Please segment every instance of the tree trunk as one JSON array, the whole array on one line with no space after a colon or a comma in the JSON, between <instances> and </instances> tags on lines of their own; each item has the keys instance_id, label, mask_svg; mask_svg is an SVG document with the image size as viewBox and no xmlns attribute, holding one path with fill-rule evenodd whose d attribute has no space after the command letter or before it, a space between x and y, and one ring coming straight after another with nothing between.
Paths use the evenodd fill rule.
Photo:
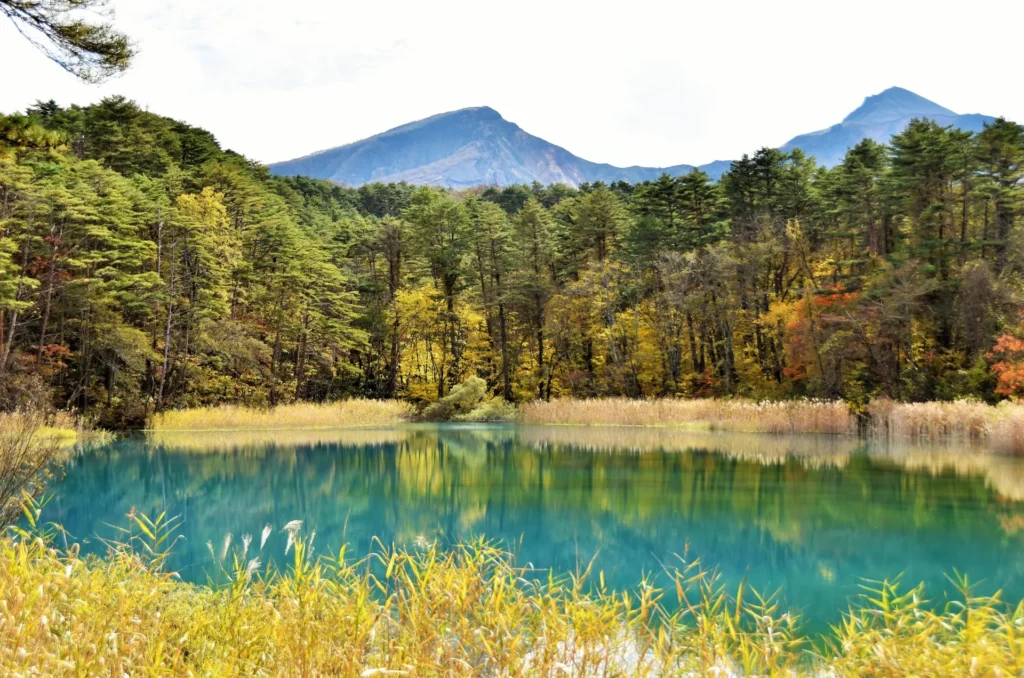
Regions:
<instances>
[{"instance_id":1,"label":"tree trunk","mask_svg":"<svg viewBox=\"0 0 1024 678\"><path fill-rule=\"evenodd\" d=\"M503 301L499 301L498 308L502 364L501 369L501 373L503 385L503 396L506 401L512 402L512 393L509 369L509 363L507 345L507 327L505 309Z\"/></svg>"},{"instance_id":2,"label":"tree trunk","mask_svg":"<svg viewBox=\"0 0 1024 678\"><path fill-rule=\"evenodd\" d=\"M304 399L305 395L306 359L308 348L308 317L304 319L304 324L298 350L296 373L296 400Z\"/></svg>"},{"instance_id":3,"label":"tree trunk","mask_svg":"<svg viewBox=\"0 0 1024 678\"><path fill-rule=\"evenodd\" d=\"M42 317L36 369L37 373L41 368L49 317L51 311L52 299L55 278L56 258L59 239L51 245L52 247L49 265L47 286ZM51 229L51 236L54 230Z\"/></svg>"},{"instance_id":4,"label":"tree trunk","mask_svg":"<svg viewBox=\"0 0 1024 678\"><path fill-rule=\"evenodd\" d=\"M11 320L7 332L6 341L0 343L0 378L5 374L9 358L12 348L18 322L19 314L18 310L14 309L11 313ZM26 270L28 262L28 239L26 238L23 243L21 269L23 273ZM15 294L15 300L19 302L25 289L20 283ZM0 316L4 312L0 311Z\"/></svg>"},{"instance_id":5,"label":"tree trunk","mask_svg":"<svg viewBox=\"0 0 1024 678\"><path fill-rule=\"evenodd\" d=\"M156 404L156 411L162 411L164 392L169 365L169 352L171 341L171 336L173 321L175 276L174 278L174 255L176 243L172 243L170 255L169 290L168 300L167 319L165 327L161 374L158 388Z\"/></svg>"}]
</instances>

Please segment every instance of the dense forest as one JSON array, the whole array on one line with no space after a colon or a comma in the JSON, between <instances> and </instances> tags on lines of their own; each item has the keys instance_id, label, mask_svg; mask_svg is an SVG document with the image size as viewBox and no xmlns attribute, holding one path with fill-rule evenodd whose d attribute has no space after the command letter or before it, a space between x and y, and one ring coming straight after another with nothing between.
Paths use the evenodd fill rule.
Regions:
<instances>
[{"instance_id":1,"label":"dense forest","mask_svg":"<svg viewBox=\"0 0 1024 678\"><path fill-rule=\"evenodd\" d=\"M1018 223L1024 199L1024 127L1000 119L975 136L919 119L885 145L863 140L830 170L799 153L764 148L738 160L717 184L701 172L639 184L484 187L458 192L400 184L345 187L321 181L271 176L266 168L222 147L209 132L143 110L121 97L84 107L41 102L21 114L0 116L0 408L59 406L78 409L108 426L132 426L160 409L229 402L257 405L363 396L431 402L472 374L484 378L493 394L514 401L572 396L718 396L843 398L857 405L878 394L902 400L1008 397L1024 393L1024 327L1020 310L1024 281L1024 238Z\"/></svg>"}]
</instances>

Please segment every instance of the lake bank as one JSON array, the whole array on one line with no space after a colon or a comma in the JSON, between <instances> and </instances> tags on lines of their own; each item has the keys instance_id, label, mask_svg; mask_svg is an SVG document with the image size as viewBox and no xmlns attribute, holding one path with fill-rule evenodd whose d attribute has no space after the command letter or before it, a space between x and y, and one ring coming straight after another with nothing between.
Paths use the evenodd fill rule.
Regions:
<instances>
[{"instance_id":1,"label":"lake bank","mask_svg":"<svg viewBox=\"0 0 1024 678\"><path fill-rule=\"evenodd\" d=\"M640 675L684 675L716 667L726 675L756 672L940 674L974 669L1013 671L1022 610L989 598L1000 588L1005 601L1021 600L1024 581L1017 556L1024 548L1024 460L986 453L976 444L926 444L842 435L771 435L687 430L675 427L402 424L380 428L155 433L98 447L73 457L42 517L68 528L73 549L48 552L41 542L0 540L0 575L11 582L4 619L25 629L0 656L0 668L9 671L90 672L102 661L131 674L154 664L166 671L237 675L258 666L273 676L303 667L325 673L380 675L374 668L427 676L491 671L555 673L619 669ZM124 515L181 516L178 541L154 571L140 540L110 556L107 544L125 540ZM888 615L860 597L864 580L896 579L924 583L928 594L906 588L886 592ZM985 577L968 616L950 603L963 597L948 576L958 571ZM694 579L681 602L672 567L701 562L709 588ZM316 532L312 553L296 561L296 537ZM90 644L113 633L120 639L113 651L90 653ZM774 595L767 611L758 607L756 592ZM296 518L305 521L301 534L282 529ZM589 567L590 575L575 585L569 577ZM335 622L340 618L363 620L356 628ZM465 548L483 537L494 547ZM146 537L137 523L129 534Z\"/></svg>"},{"instance_id":2,"label":"lake bank","mask_svg":"<svg viewBox=\"0 0 1024 678\"><path fill-rule=\"evenodd\" d=\"M995 450L1007 453L1024 453L1024 405L1007 401L994 406L977 401L898 403L884 399L872 400L859 412L843 401L797 400L767 402L739 399L607 399L534 401L520 404L510 414L508 408L476 410L503 413L497 420L536 425L660 427L683 429L775 434L820 434L906 440L982 442ZM355 399L322 404L299 403L271 408L224 406L165 411L152 416L147 427L152 433L356 428L372 428L414 422L421 419L413 406L403 401ZM461 418L464 422L493 420L484 414L481 419Z\"/></svg>"},{"instance_id":3,"label":"lake bank","mask_svg":"<svg viewBox=\"0 0 1024 678\"><path fill-rule=\"evenodd\" d=\"M715 574L694 561L666 565L674 585L665 589L644 585L624 594L604 591L604 574L583 565L576 577L538 578L506 553L478 543L443 551L428 543L410 551L378 547L366 558L354 559L344 551L313 558L313 536L306 537L298 524L285 524L292 565L281 573L260 568L266 535L224 542L220 557L232 579L217 589L181 583L161 567L161 547L144 534L122 543L105 559L78 557L77 550L57 551L43 538L0 538L0 576L9 584L0 589L0 624L12 630L0 635L0 668L11 674L129 674L146 670L176 675L322 674L339 675L592 675L685 676L708 672L718 675L1012 675L1019 671L1024 611L995 597L974 596L966 579L961 581L965 604L934 611L923 603L926 591L883 582L852 605L841 623L820 639L803 634L800 619L749 587L723 588ZM149 542L157 547L155 557L141 547ZM583 592L588 581L598 590Z\"/></svg>"}]
</instances>

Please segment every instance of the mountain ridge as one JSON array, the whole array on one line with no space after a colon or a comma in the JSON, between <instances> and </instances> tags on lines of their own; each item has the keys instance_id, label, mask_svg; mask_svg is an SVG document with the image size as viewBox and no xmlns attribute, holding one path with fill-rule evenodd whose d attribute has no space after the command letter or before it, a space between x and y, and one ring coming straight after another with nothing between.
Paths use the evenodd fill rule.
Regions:
<instances>
[{"instance_id":1,"label":"mountain ridge","mask_svg":"<svg viewBox=\"0 0 1024 678\"><path fill-rule=\"evenodd\" d=\"M783 151L788 152L798 148L807 155L815 157L819 164L831 167L842 162L846 150L865 138L870 138L879 143L887 143L892 136L901 132L913 118L923 118L932 120L941 125L978 133L985 123L994 121L994 117L975 113L969 114L959 114L934 102L901 87L890 87L882 92L866 97L863 103L840 122L828 128L796 136L778 148Z\"/></svg>"},{"instance_id":2,"label":"mountain ridge","mask_svg":"<svg viewBox=\"0 0 1024 678\"><path fill-rule=\"evenodd\" d=\"M655 179L665 172L674 177L690 172L696 166L685 163L666 167L620 166L586 160L557 145L530 134L489 106L477 106L441 113L397 126L371 137L269 165L274 175L304 175L354 186L372 182L401 182L462 188L479 185L505 185L517 183L563 183L575 186L594 181L609 183L622 180L632 183ZM938 123L977 132L994 117L977 114L962 115L898 86L868 97L838 124L795 137L778 148L786 152L798 148L828 167L840 163L847 149L866 137L885 143L914 117L932 119ZM730 160L719 160L696 167L717 180L732 165Z\"/></svg>"}]
</instances>

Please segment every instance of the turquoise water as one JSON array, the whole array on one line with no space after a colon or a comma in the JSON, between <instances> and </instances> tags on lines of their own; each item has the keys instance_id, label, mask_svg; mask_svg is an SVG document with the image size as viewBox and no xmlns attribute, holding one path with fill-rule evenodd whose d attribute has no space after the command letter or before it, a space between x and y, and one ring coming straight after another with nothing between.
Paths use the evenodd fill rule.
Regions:
<instances>
[{"instance_id":1,"label":"turquoise water","mask_svg":"<svg viewBox=\"0 0 1024 678\"><path fill-rule=\"evenodd\" d=\"M285 538L280 529L288 520L303 520L306 534L315 529L317 551L333 550L347 541L351 553L363 555L373 548L372 538L410 546L424 540L449 544L482 535L503 542L519 554L519 563L566 572L593 559L610 587L628 588L682 554L714 567L732 584L744 577L762 591L779 591L785 603L820 625L836 619L864 578L904 577L905 582L926 582L935 601L951 589L945 575L956 569L982 581L983 590L1003 589L1011 599L1024 597L1024 464L1016 460L957 448L885 448L850 439L685 433L666 429L426 426L379 430L279 433L269 442L257 434L185 434L156 441L123 440L82 454L73 461L44 515L61 524L89 550L100 552L133 507L152 516L166 509L184 520L170 565L186 580L205 582L217 569L206 544L209 540L219 552L226 534L259 536L267 523L274 527L263 556L283 555Z\"/></svg>"}]
</instances>

